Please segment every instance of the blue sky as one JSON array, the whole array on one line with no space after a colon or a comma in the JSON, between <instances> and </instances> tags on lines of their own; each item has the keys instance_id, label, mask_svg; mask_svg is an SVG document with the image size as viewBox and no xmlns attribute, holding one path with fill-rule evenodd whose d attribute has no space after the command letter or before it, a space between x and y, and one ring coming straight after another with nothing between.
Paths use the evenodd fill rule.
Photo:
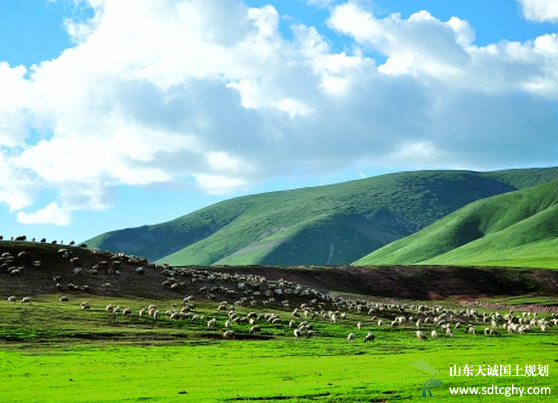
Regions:
<instances>
[{"instance_id":1,"label":"blue sky","mask_svg":"<svg viewBox=\"0 0 558 403\"><path fill-rule=\"evenodd\" d=\"M227 198L266 191L320 185L403 170L432 169L488 170L558 165L558 3L553 0L486 1L432 0L244 0L2 0L0 8L0 235L80 241L110 230L163 222Z\"/></svg>"}]
</instances>

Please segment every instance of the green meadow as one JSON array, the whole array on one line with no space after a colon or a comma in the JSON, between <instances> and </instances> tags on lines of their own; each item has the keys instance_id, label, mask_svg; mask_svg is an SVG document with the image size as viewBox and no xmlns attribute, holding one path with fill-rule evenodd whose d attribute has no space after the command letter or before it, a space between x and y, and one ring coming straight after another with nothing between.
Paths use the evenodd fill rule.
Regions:
<instances>
[{"instance_id":1,"label":"green meadow","mask_svg":"<svg viewBox=\"0 0 558 403\"><path fill-rule=\"evenodd\" d=\"M194 312L205 317L200 321L141 318L137 316L139 309L153 303L163 311L178 301L88 296L73 297L67 305L57 302L59 295L41 295L30 305L0 303L0 395L3 402L208 402L261 401L312 402L394 402L421 401L422 384L432 375L412 366L415 361L424 360L439 371L437 378L445 384L431 390L438 401L484 401L488 402L555 401L554 396L458 396L450 394L450 387L489 387L494 384L500 387L551 387L557 384L557 361L558 329L550 326L545 334L535 329L529 334L508 334L502 331L502 338L482 335L482 325L476 325L481 334L471 335L458 328L453 338L442 336L436 340L419 341L415 336L416 328L414 324L392 329L389 325L380 326L365 313L349 312L347 317L334 323L323 318L307 319L314 327L315 335L310 338L295 338L288 326L291 311L277 307L237 307L238 314L276 312L283 319L281 325L262 322L260 335L249 335L249 324L232 324L237 336L235 340L223 340L222 335L227 315L216 311L217 302L194 301ZM548 365L549 376L524 377L520 376L450 376L450 366L502 365L523 368L527 365ZM114 315L104 310L108 303L132 308L133 316ZM208 330L205 321L210 318L217 318L217 329ZM362 342L369 330L377 336L374 343ZM91 311L80 310L79 303L87 298L91 305ZM347 343L348 332L356 333L356 340ZM429 335L433 325L429 324L423 331ZM360 331L355 324L359 321L364 325Z\"/></svg>"}]
</instances>

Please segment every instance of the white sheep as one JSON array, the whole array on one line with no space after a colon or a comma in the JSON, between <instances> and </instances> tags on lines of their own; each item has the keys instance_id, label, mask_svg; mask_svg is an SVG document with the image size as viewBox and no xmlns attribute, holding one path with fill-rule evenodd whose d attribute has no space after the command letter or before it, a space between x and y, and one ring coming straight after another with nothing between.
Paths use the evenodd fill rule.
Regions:
<instances>
[{"instance_id":1,"label":"white sheep","mask_svg":"<svg viewBox=\"0 0 558 403\"><path fill-rule=\"evenodd\" d=\"M24 297L23 299L22 297L21 304L22 304L26 303L31 304L31 297Z\"/></svg>"},{"instance_id":2,"label":"white sheep","mask_svg":"<svg viewBox=\"0 0 558 403\"><path fill-rule=\"evenodd\" d=\"M207 322L207 329L211 329L215 328L217 322L215 318L212 319Z\"/></svg>"},{"instance_id":3,"label":"white sheep","mask_svg":"<svg viewBox=\"0 0 558 403\"><path fill-rule=\"evenodd\" d=\"M80 306L82 310L90 310L90 306L89 302L85 301L80 303Z\"/></svg>"},{"instance_id":4,"label":"white sheep","mask_svg":"<svg viewBox=\"0 0 558 403\"><path fill-rule=\"evenodd\" d=\"M125 308L122 312L122 315L128 316L132 314L132 309L129 307Z\"/></svg>"},{"instance_id":5,"label":"white sheep","mask_svg":"<svg viewBox=\"0 0 558 403\"><path fill-rule=\"evenodd\" d=\"M61 302L68 302L69 300L67 296L61 296L58 301Z\"/></svg>"},{"instance_id":6,"label":"white sheep","mask_svg":"<svg viewBox=\"0 0 558 403\"><path fill-rule=\"evenodd\" d=\"M438 339L439 336L438 335L436 331L437 330L432 330L431 335L432 338L434 339Z\"/></svg>"},{"instance_id":7,"label":"white sheep","mask_svg":"<svg viewBox=\"0 0 558 403\"><path fill-rule=\"evenodd\" d=\"M348 334L347 338L347 342L349 342L353 341L356 337L356 335L355 334L351 332L351 333Z\"/></svg>"},{"instance_id":8,"label":"white sheep","mask_svg":"<svg viewBox=\"0 0 558 403\"><path fill-rule=\"evenodd\" d=\"M260 333L261 329L259 325L255 325L251 327L249 331L249 334L255 334Z\"/></svg>"},{"instance_id":9,"label":"white sheep","mask_svg":"<svg viewBox=\"0 0 558 403\"><path fill-rule=\"evenodd\" d=\"M369 333L365 336L364 341L365 343L369 341L374 343L375 337L374 333L370 332L367 332Z\"/></svg>"},{"instance_id":10,"label":"white sheep","mask_svg":"<svg viewBox=\"0 0 558 403\"><path fill-rule=\"evenodd\" d=\"M421 340L427 340L427 336L419 330L419 331L416 332L417 339L420 341Z\"/></svg>"},{"instance_id":11,"label":"white sheep","mask_svg":"<svg viewBox=\"0 0 558 403\"><path fill-rule=\"evenodd\" d=\"M17 297L13 295L8 297L7 302L8 303L12 302L14 304L16 304L17 298Z\"/></svg>"},{"instance_id":12,"label":"white sheep","mask_svg":"<svg viewBox=\"0 0 558 403\"><path fill-rule=\"evenodd\" d=\"M235 332L232 330L228 330L223 333L223 338L226 339L234 339L236 336Z\"/></svg>"}]
</instances>

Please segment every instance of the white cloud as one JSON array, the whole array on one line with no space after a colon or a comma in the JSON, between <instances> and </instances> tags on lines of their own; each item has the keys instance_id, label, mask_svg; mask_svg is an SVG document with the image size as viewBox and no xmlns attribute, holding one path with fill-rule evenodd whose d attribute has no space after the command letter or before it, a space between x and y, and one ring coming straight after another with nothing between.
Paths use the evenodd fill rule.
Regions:
<instances>
[{"instance_id":1,"label":"white cloud","mask_svg":"<svg viewBox=\"0 0 558 403\"><path fill-rule=\"evenodd\" d=\"M544 22L558 23L558 3L554 0L518 0L521 6L524 17L528 20L541 23Z\"/></svg>"},{"instance_id":2,"label":"white cloud","mask_svg":"<svg viewBox=\"0 0 558 403\"><path fill-rule=\"evenodd\" d=\"M59 206L57 203L51 203L44 208L33 213L26 213L21 211L17 213L17 219L20 223L27 224L53 224L63 226L67 226L70 222L70 214L68 210Z\"/></svg>"},{"instance_id":3,"label":"white cloud","mask_svg":"<svg viewBox=\"0 0 558 403\"><path fill-rule=\"evenodd\" d=\"M558 119L552 105L558 98L558 40L556 34L544 35L525 43L502 42L483 47L475 46L475 32L468 22L455 17L443 22L424 10L404 19L398 13L379 19L360 2L320 3L331 8L327 24L351 44L338 54L316 28L293 24L293 39L287 40L280 35L278 12L271 6L251 8L236 0L78 0L95 8L95 16L87 22L66 21L66 26L76 44L54 59L26 69L0 62L0 87L11 89L0 93L0 198L13 212L31 207L42 189L56 190L56 201L34 213L19 212L20 222L68 222L73 211L107 209L111 204L119 185L143 186L194 180L198 187L209 193L229 193L289 173L320 174L358 165L363 166L496 168L508 164L556 164ZM385 63L372 59L370 51L385 55Z\"/></svg>"}]
</instances>

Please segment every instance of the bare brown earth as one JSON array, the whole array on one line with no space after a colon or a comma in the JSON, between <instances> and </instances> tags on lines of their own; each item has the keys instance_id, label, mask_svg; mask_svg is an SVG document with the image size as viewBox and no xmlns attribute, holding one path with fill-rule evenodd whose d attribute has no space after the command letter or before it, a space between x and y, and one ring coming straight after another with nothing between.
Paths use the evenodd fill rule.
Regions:
<instances>
[{"instance_id":1,"label":"bare brown earth","mask_svg":"<svg viewBox=\"0 0 558 403\"><path fill-rule=\"evenodd\" d=\"M531 295L558 296L558 271L530 269L465 267L422 266L387 266L377 267L321 266L274 267L264 266L219 266L215 267L190 267L190 269L208 272L225 272L231 274L252 274L265 277L270 281L285 280L324 292L328 292L362 298L372 297L405 299L438 300L451 297L466 301L482 297ZM108 252L96 252L83 248L24 241L0 241L0 256L7 251L13 258L7 266L0 267L0 296L19 295L34 295L46 293L68 293L84 291L99 295L120 295L164 298L206 293L199 290L215 284L199 282L193 285L188 281L179 281L180 287L173 289L163 284L168 278L162 267L143 261L135 261L130 256L118 257ZM63 253L60 249L65 249L73 257L79 258L79 264L72 264L69 258L62 257ZM109 265L99 267L98 274L91 274L90 269L104 260ZM9 274L8 267L22 267L20 276ZM34 267L33 262L41 260L41 267ZM143 267L143 275L136 272L138 267ZM78 275L73 271L77 268L82 268ZM24 256L18 257L19 252L25 252ZM110 288L102 285L110 283Z\"/></svg>"}]
</instances>

